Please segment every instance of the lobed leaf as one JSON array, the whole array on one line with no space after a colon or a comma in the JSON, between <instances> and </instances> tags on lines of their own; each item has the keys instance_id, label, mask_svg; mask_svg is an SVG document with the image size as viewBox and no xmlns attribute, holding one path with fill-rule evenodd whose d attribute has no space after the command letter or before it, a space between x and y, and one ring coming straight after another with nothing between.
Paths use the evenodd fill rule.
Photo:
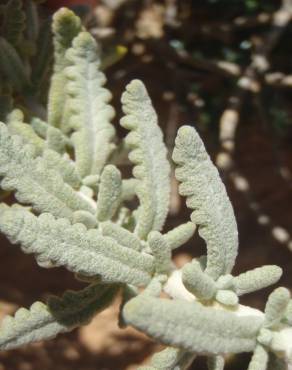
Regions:
<instances>
[{"instance_id":1,"label":"lobed leaf","mask_svg":"<svg viewBox=\"0 0 292 370\"><path fill-rule=\"evenodd\" d=\"M73 40L73 44L66 54L66 58L68 62L68 66L64 71L68 82L66 88L67 97L66 116L65 118L69 127L75 131L72 136L75 150L76 164L81 177L85 177L92 174L100 174L111 153L114 148L113 140L115 135L115 130L113 126L110 122L114 115L114 110L108 103L111 98L110 92L102 86L107 82L104 74L99 70L100 62L100 58L96 43L92 36L86 32L82 32Z\"/></svg>"},{"instance_id":2,"label":"lobed leaf","mask_svg":"<svg viewBox=\"0 0 292 370\"><path fill-rule=\"evenodd\" d=\"M238 296L259 290L274 284L281 278L282 274L282 269L275 265L266 265L243 273L232 279L232 284L235 291Z\"/></svg>"},{"instance_id":3,"label":"lobed leaf","mask_svg":"<svg viewBox=\"0 0 292 370\"><path fill-rule=\"evenodd\" d=\"M97 200L97 219L102 222L108 220L112 218L116 212L120 204L122 188L122 183L121 174L119 170L113 165L107 165L102 172L100 182Z\"/></svg>"},{"instance_id":4,"label":"lobed leaf","mask_svg":"<svg viewBox=\"0 0 292 370\"><path fill-rule=\"evenodd\" d=\"M143 294L127 302L123 311L123 316L126 323L131 325L147 334L153 338L164 344L177 347L199 354L208 354L213 355L229 353L237 353L253 351L256 345L256 339L259 331L263 323L263 318L252 316L238 317L230 311L221 310L203 306L199 303L180 300L171 300L158 298Z\"/></svg>"},{"instance_id":5,"label":"lobed leaf","mask_svg":"<svg viewBox=\"0 0 292 370\"><path fill-rule=\"evenodd\" d=\"M57 334L72 330L71 329L62 324L58 323L51 313L49 311L46 305L40 302L35 302L29 310L22 308L18 310L13 318L10 316L6 316L2 322L0 328L0 350L7 350L17 348L25 344L46 339L54 338Z\"/></svg>"},{"instance_id":6,"label":"lobed leaf","mask_svg":"<svg viewBox=\"0 0 292 370\"><path fill-rule=\"evenodd\" d=\"M77 326L87 324L90 319L98 312L106 308L111 302L115 296L118 290L118 286L101 286L96 284L76 292L66 291L62 298L54 297L49 298L48 305L38 302L34 303L29 310L22 308L18 310L13 318L9 316L5 317L0 328L0 350L4 350L16 348L29 343L55 337L57 334L70 331Z\"/></svg>"},{"instance_id":7,"label":"lobed leaf","mask_svg":"<svg viewBox=\"0 0 292 370\"><path fill-rule=\"evenodd\" d=\"M136 188L136 192L140 202L138 222L135 231L141 239L146 239L150 231L160 231L164 224L168 211L170 191L170 166L167 159L167 150L163 142L162 133L157 122L157 117L145 87L141 81L137 80L133 80L126 88L126 90L122 96L123 111L125 115L120 122L123 127L131 131L126 138L126 142L132 149L129 154L129 158L134 164L133 175L138 181Z\"/></svg>"},{"instance_id":8,"label":"lobed leaf","mask_svg":"<svg viewBox=\"0 0 292 370\"><path fill-rule=\"evenodd\" d=\"M266 304L265 311L265 327L273 328L279 324L284 317L287 307L288 307L291 295L288 289L280 287L273 291L270 295Z\"/></svg>"},{"instance_id":9,"label":"lobed leaf","mask_svg":"<svg viewBox=\"0 0 292 370\"><path fill-rule=\"evenodd\" d=\"M188 368L193 361L196 356L193 354L180 349L171 347L168 347L162 351L157 353L152 357L150 369L159 370L172 370L174 369L179 370L183 370Z\"/></svg>"},{"instance_id":10,"label":"lobed leaf","mask_svg":"<svg viewBox=\"0 0 292 370\"><path fill-rule=\"evenodd\" d=\"M217 290L216 285L214 281L209 275L205 274L202 270L199 262L195 260L191 261L193 262L185 264L182 270L182 279L184 284L187 289L199 299L205 300L209 300L215 297Z\"/></svg>"},{"instance_id":11,"label":"lobed leaf","mask_svg":"<svg viewBox=\"0 0 292 370\"><path fill-rule=\"evenodd\" d=\"M74 189L79 189L81 185L81 179L76 169L75 163L66 155L62 156L56 152L48 149L43 152L42 158L45 166L48 170L56 171L62 177L63 181L69 185ZM95 209L95 204L94 207Z\"/></svg>"},{"instance_id":12,"label":"lobed leaf","mask_svg":"<svg viewBox=\"0 0 292 370\"><path fill-rule=\"evenodd\" d=\"M121 200L124 201L132 200L136 195L136 187L138 183L137 179L131 178L130 179L126 179L122 180L122 189Z\"/></svg>"},{"instance_id":13,"label":"lobed leaf","mask_svg":"<svg viewBox=\"0 0 292 370\"><path fill-rule=\"evenodd\" d=\"M188 222L183 224L182 224L171 230L165 234L164 233L163 237L167 242L172 250L177 248L181 246L187 242L194 234L196 229L196 227L193 222Z\"/></svg>"},{"instance_id":14,"label":"lobed leaf","mask_svg":"<svg viewBox=\"0 0 292 370\"><path fill-rule=\"evenodd\" d=\"M259 344L256 347L251 360L250 362L247 370L266 370L267 368L269 357L267 352L265 348Z\"/></svg>"},{"instance_id":15,"label":"lobed leaf","mask_svg":"<svg viewBox=\"0 0 292 370\"><path fill-rule=\"evenodd\" d=\"M102 236L99 231L93 229L87 230L85 226L81 224L77 224L71 225L67 219L56 219L51 215L45 213L37 217L28 211L13 207L11 208L2 204L0 218L0 229L9 239L13 243L20 243L22 250L26 253L34 253L38 262L50 261L56 266L64 266L69 270L84 276L100 276L103 282L122 282L142 286L149 282L154 269L152 256L140 253L132 249L121 246L111 238Z\"/></svg>"},{"instance_id":16,"label":"lobed leaf","mask_svg":"<svg viewBox=\"0 0 292 370\"><path fill-rule=\"evenodd\" d=\"M167 242L163 237L158 231L152 231L148 236L147 240L150 248L154 257L155 265L155 271L160 274L167 274L170 272L171 268L171 250Z\"/></svg>"},{"instance_id":17,"label":"lobed leaf","mask_svg":"<svg viewBox=\"0 0 292 370\"><path fill-rule=\"evenodd\" d=\"M53 126L61 127L64 131L62 124L63 113L66 102L66 95L64 91L67 81L66 77L64 73L64 69L69 63L65 56L66 51L71 47L73 39L81 32L82 27L80 18L75 15L72 11L66 8L60 8L53 16L52 30L53 32L54 56L54 69L51 81L48 100L48 122Z\"/></svg>"},{"instance_id":18,"label":"lobed leaf","mask_svg":"<svg viewBox=\"0 0 292 370\"><path fill-rule=\"evenodd\" d=\"M82 325L86 325L96 313L101 311L110 305L117 294L120 287L116 284L104 285L96 283L80 291L66 291L61 298L56 296L49 297L47 305L50 312L56 320L66 326L71 327Z\"/></svg>"},{"instance_id":19,"label":"lobed leaf","mask_svg":"<svg viewBox=\"0 0 292 370\"><path fill-rule=\"evenodd\" d=\"M215 279L222 275L230 273L234 265L237 254L238 246L238 236L236 222L232 207L223 184L216 168L212 163L198 134L192 127L184 126L179 129L176 140L173 155L173 159L178 167L175 172L176 177L181 183L179 190L180 194L187 197L186 203L188 207L194 210L191 215L192 221L199 226L199 234L205 239L207 246L207 263L206 272Z\"/></svg>"},{"instance_id":20,"label":"lobed leaf","mask_svg":"<svg viewBox=\"0 0 292 370\"><path fill-rule=\"evenodd\" d=\"M118 243L124 246L135 250L140 251L142 250L142 245L139 239L132 233L126 229L122 227L117 224L107 221L108 222L101 223L99 229L101 230L102 234L102 235L110 237L117 241Z\"/></svg>"},{"instance_id":21,"label":"lobed leaf","mask_svg":"<svg viewBox=\"0 0 292 370\"><path fill-rule=\"evenodd\" d=\"M48 168L45 160L40 157L35 157L35 152L31 146L24 145L19 137L10 135L7 128L4 124L0 123L0 173L3 178L1 186L4 190L15 190L17 199L22 203L31 204L36 211L41 212L49 212L58 217L66 217L72 220L73 212L79 210L84 210L93 213L94 209L92 205L84 199L68 185L64 183L62 177L57 171Z\"/></svg>"},{"instance_id":22,"label":"lobed leaf","mask_svg":"<svg viewBox=\"0 0 292 370\"><path fill-rule=\"evenodd\" d=\"M38 155L42 153L45 147L45 141L37 135L32 126L24 122L24 116L22 112L18 109L14 109L7 117L7 124L8 130L11 135L16 135L20 136L25 144L30 144L34 146L35 150Z\"/></svg>"}]
</instances>

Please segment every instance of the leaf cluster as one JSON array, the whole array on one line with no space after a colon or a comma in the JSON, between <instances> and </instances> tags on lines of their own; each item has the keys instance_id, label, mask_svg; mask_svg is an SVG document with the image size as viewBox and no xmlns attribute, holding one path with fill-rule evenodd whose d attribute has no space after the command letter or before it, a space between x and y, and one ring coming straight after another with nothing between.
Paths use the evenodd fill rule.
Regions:
<instances>
[{"instance_id":1,"label":"leaf cluster","mask_svg":"<svg viewBox=\"0 0 292 370\"><path fill-rule=\"evenodd\" d=\"M62 8L53 16L54 67L48 99L47 121L36 117L27 123L21 111L13 109L0 126L0 165L1 187L5 192L13 192L19 204L9 205L3 202L0 206L0 229L13 244L19 244L23 252L33 254L38 264L44 268L64 266L87 284L83 290L75 292L68 291L61 297L50 297L46 304L37 302L28 310L20 308L13 317L6 317L0 329L0 349L12 349L31 342L49 338L87 323L94 315L107 307L120 292L122 296L120 307L120 326L131 325L168 347L154 356L150 366L143 369L187 369L199 354L207 356L209 369L224 369L225 355L232 353L254 352L249 369L263 370L268 368L276 355L278 365L282 370L291 360L292 307L289 290L279 287L270 296L264 313L238 303L241 295L261 289L277 282L283 273L278 266L263 266L236 276L232 272L238 251L237 226L232 206L218 172L212 163L197 132L189 126L179 128L172 158L176 166L175 175L180 184L179 190L192 212L190 221L166 233L162 230L167 216L170 196L170 165L157 117L144 84L137 79L129 83L121 99L124 116L119 123L130 132L122 141L133 167L132 178L124 178L114 159L118 141L112 121L114 110L110 103L111 95L105 86L106 78L100 68L100 50L94 38L82 28L80 19L70 10ZM179 269L175 267L171 259L172 250L181 246L193 236L196 228L206 243L206 254ZM133 210L128 203L133 198L139 206ZM167 298L160 297L163 290L168 294Z\"/></svg>"}]
</instances>

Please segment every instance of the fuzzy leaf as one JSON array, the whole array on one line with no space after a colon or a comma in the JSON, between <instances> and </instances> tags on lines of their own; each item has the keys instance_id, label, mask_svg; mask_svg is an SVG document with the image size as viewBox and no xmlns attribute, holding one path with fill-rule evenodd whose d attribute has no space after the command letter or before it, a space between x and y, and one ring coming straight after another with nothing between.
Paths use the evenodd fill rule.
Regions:
<instances>
[{"instance_id":1,"label":"fuzzy leaf","mask_svg":"<svg viewBox=\"0 0 292 370\"><path fill-rule=\"evenodd\" d=\"M66 51L70 48L73 40L81 31L81 20L70 10L66 8L61 8L54 14L52 28L53 32L54 54L54 72L51 81L48 102L48 122L54 126L60 127L62 123L62 118L66 100L66 95L64 92L67 80L63 70L69 63L65 56Z\"/></svg>"},{"instance_id":2,"label":"fuzzy leaf","mask_svg":"<svg viewBox=\"0 0 292 370\"><path fill-rule=\"evenodd\" d=\"M38 155L42 153L45 147L45 141L36 134L32 127L28 124L24 122L24 117L23 113L19 110L15 109L8 115L7 120L7 125L10 135L17 135L21 136L24 143L33 145Z\"/></svg>"},{"instance_id":3,"label":"fuzzy leaf","mask_svg":"<svg viewBox=\"0 0 292 370\"><path fill-rule=\"evenodd\" d=\"M237 305L239 301L238 297L235 292L234 292L230 290L218 290L218 292L216 294L216 300L220 303L227 306L235 306Z\"/></svg>"},{"instance_id":4,"label":"fuzzy leaf","mask_svg":"<svg viewBox=\"0 0 292 370\"><path fill-rule=\"evenodd\" d=\"M87 324L93 315L107 307L111 302L118 290L118 286L104 286L94 285L77 292L65 292L62 298L52 297L49 300L48 306L40 302L34 303L29 310L22 308L18 310L13 318L9 316L5 318L0 326L0 350L4 350L16 348L29 343L46 339L50 339L60 333L70 331L80 325Z\"/></svg>"},{"instance_id":5,"label":"fuzzy leaf","mask_svg":"<svg viewBox=\"0 0 292 370\"><path fill-rule=\"evenodd\" d=\"M86 211L76 211L75 213L74 211L73 223L81 223L85 225L88 229L93 229L97 227L98 225L96 219L96 217L90 213Z\"/></svg>"},{"instance_id":6,"label":"fuzzy leaf","mask_svg":"<svg viewBox=\"0 0 292 370\"><path fill-rule=\"evenodd\" d=\"M184 284L186 288L198 298L204 300L208 300L213 299L217 291L216 285L213 279L209 275L205 274L202 270L199 261L193 260L192 262L185 265L182 270L182 279Z\"/></svg>"},{"instance_id":7,"label":"fuzzy leaf","mask_svg":"<svg viewBox=\"0 0 292 370\"><path fill-rule=\"evenodd\" d=\"M58 334L63 332L70 331L71 329L57 322L53 315L48 310L47 306L40 302L35 302L29 310L22 308L17 311L14 318L9 316L5 317L0 326L0 350L4 350L13 349L29 343L45 339L49 339L54 337Z\"/></svg>"},{"instance_id":8,"label":"fuzzy leaf","mask_svg":"<svg viewBox=\"0 0 292 370\"><path fill-rule=\"evenodd\" d=\"M290 299L288 304L287 307L285 314L285 318L291 327L292 325L292 300Z\"/></svg>"},{"instance_id":9,"label":"fuzzy leaf","mask_svg":"<svg viewBox=\"0 0 292 370\"><path fill-rule=\"evenodd\" d=\"M120 244L124 246L135 250L140 251L142 250L142 245L140 241L134 234L118 225L109 221L100 224L100 228L102 233L102 235L110 237L117 241Z\"/></svg>"},{"instance_id":10,"label":"fuzzy leaf","mask_svg":"<svg viewBox=\"0 0 292 370\"><path fill-rule=\"evenodd\" d=\"M62 134L60 130L54 127L50 126L49 126L46 132L46 139L47 147L61 154L65 153L65 149L67 142L67 138Z\"/></svg>"},{"instance_id":11,"label":"fuzzy leaf","mask_svg":"<svg viewBox=\"0 0 292 370\"><path fill-rule=\"evenodd\" d=\"M45 166L48 170L52 170L58 172L62 178L64 182L71 186L74 189L78 189L81 184L81 180L76 169L75 163L67 156L62 156L56 152L52 150L45 150L43 153L42 158L45 164Z\"/></svg>"},{"instance_id":12,"label":"fuzzy leaf","mask_svg":"<svg viewBox=\"0 0 292 370\"><path fill-rule=\"evenodd\" d=\"M114 215L120 203L122 187L121 173L115 166L111 165L107 165L104 169L101 176L98 195L97 204L97 219L102 222L111 219Z\"/></svg>"},{"instance_id":13,"label":"fuzzy leaf","mask_svg":"<svg viewBox=\"0 0 292 370\"><path fill-rule=\"evenodd\" d=\"M264 347L259 344L256 347L251 360L250 362L247 370L266 370L267 368L269 357L267 352Z\"/></svg>"},{"instance_id":14,"label":"fuzzy leaf","mask_svg":"<svg viewBox=\"0 0 292 370\"><path fill-rule=\"evenodd\" d=\"M271 285L276 283L280 279L282 275L282 269L275 265L266 265L246 272L239 275L233 278L232 283L234 289L237 295L241 295L260 290Z\"/></svg>"},{"instance_id":15,"label":"fuzzy leaf","mask_svg":"<svg viewBox=\"0 0 292 370\"><path fill-rule=\"evenodd\" d=\"M68 141L61 131L54 127L47 125L46 123L39 120L33 120L34 125L30 125L23 122L23 114L20 110L16 109L9 114L7 120L7 125L10 135L17 135L21 136L24 143L30 144L34 147L36 155L42 155L46 168L56 170L62 177L64 181L74 188L78 188L81 184L81 180L76 170L74 162L65 156L61 156L58 152L63 153L66 145ZM44 132L39 132L38 130L39 124L43 126ZM37 121L37 130L35 125Z\"/></svg>"},{"instance_id":16,"label":"fuzzy leaf","mask_svg":"<svg viewBox=\"0 0 292 370\"><path fill-rule=\"evenodd\" d=\"M37 135L44 139L46 139L47 133L47 131L50 126L47 122L44 121L39 118L35 117L33 117L30 122L30 124Z\"/></svg>"},{"instance_id":17,"label":"fuzzy leaf","mask_svg":"<svg viewBox=\"0 0 292 370\"><path fill-rule=\"evenodd\" d=\"M203 306L199 303L180 300L172 300L157 298L142 294L128 302L125 306L123 312L123 316L126 323L131 325L164 344L178 347L200 354L213 354L236 353L250 351L254 350L256 343L256 338L263 323L263 319L255 316L238 317L231 312L226 311Z\"/></svg>"},{"instance_id":18,"label":"fuzzy leaf","mask_svg":"<svg viewBox=\"0 0 292 370\"><path fill-rule=\"evenodd\" d=\"M64 266L69 270L84 276L100 276L103 282L123 282L140 286L149 283L153 270L153 257L149 255L139 253L134 250L121 246L111 238L102 236L97 230L87 230L85 226L81 224L77 224L71 225L67 219L55 219L49 214L43 214L37 217L28 211L14 207L10 208L2 204L0 218L0 229L9 239L13 243L20 243L22 250L26 253L34 253L36 258L39 262L46 261L50 261L56 266Z\"/></svg>"},{"instance_id":19,"label":"fuzzy leaf","mask_svg":"<svg viewBox=\"0 0 292 370\"><path fill-rule=\"evenodd\" d=\"M54 296L49 297L47 305L50 312L56 320L66 326L70 327L78 325L87 325L93 315L109 306L116 296L119 289L119 285L102 285L98 283L90 286L80 291L66 291L61 298Z\"/></svg>"},{"instance_id":20,"label":"fuzzy leaf","mask_svg":"<svg viewBox=\"0 0 292 370\"><path fill-rule=\"evenodd\" d=\"M148 236L147 240L155 260L155 269L157 273L162 274L166 274L170 272L171 266L171 250L167 242L163 237L158 231L152 231Z\"/></svg>"},{"instance_id":21,"label":"fuzzy leaf","mask_svg":"<svg viewBox=\"0 0 292 370\"><path fill-rule=\"evenodd\" d=\"M177 348L168 347L162 351L157 353L152 357L151 364L151 369L160 370L183 370L188 368L193 361L196 355Z\"/></svg>"},{"instance_id":22,"label":"fuzzy leaf","mask_svg":"<svg viewBox=\"0 0 292 370\"><path fill-rule=\"evenodd\" d=\"M234 265L238 247L238 236L236 222L232 207L224 186L216 168L212 163L198 134L192 127L184 126L179 129L173 154L173 160L178 166L175 172L176 177L181 183L179 190L180 194L187 197L187 206L194 210L191 215L192 221L199 226L199 234L205 239L207 246L207 263L206 272L215 279L222 275L230 273Z\"/></svg>"},{"instance_id":23,"label":"fuzzy leaf","mask_svg":"<svg viewBox=\"0 0 292 370\"><path fill-rule=\"evenodd\" d=\"M290 298L290 293L288 289L281 287L276 289L270 294L270 295L266 304L265 311L265 327L272 328L278 325L283 318L284 318L285 312L288 306Z\"/></svg>"},{"instance_id":24,"label":"fuzzy leaf","mask_svg":"<svg viewBox=\"0 0 292 370\"><path fill-rule=\"evenodd\" d=\"M141 239L146 239L151 230L160 231L164 224L168 211L170 191L170 166L167 159L167 151L163 141L162 133L157 122L157 117L145 87L142 82L138 80L133 80L126 88L121 100L123 105L123 110L125 114L121 121L121 125L125 128L131 131L126 138L126 142L132 149L129 155L129 159L133 162L135 166L133 172L134 177L139 180L136 190L140 203L138 222L136 228L136 232Z\"/></svg>"},{"instance_id":25,"label":"fuzzy leaf","mask_svg":"<svg viewBox=\"0 0 292 370\"><path fill-rule=\"evenodd\" d=\"M191 222L187 222L187 223L180 225L177 227L164 234L163 237L167 242L172 250L177 248L181 246L187 242L194 234L196 229L196 226Z\"/></svg>"},{"instance_id":26,"label":"fuzzy leaf","mask_svg":"<svg viewBox=\"0 0 292 370\"><path fill-rule=\"evenodd\" d=\"M114 147L112 141L115 135L115 130L113 126L110 122L114 115L114 110L108 103L111 98L111 93L103 87L106 81L104 74L99 71L100 59L96 43L92 36L86 32L82 32L73 40L73 44L66 54L66 58L69 66L65 69L65 73L68 83L66 88L67 94L66 121L67 119L70 129L76 131L72 137L75 149L75 156L79 173L83 177L93 174L100 174L110 154Z\"/></svg>"},{"instance_id":27,"label":"fuzzy leaf","mask_svg":"<svg viewBox=\"0 0 292 370\"><path fill-rule=\"evenodd\" d=\"M7 128L4 124L0 123L0 173L4 178L0 186L5 190L16 190L16 198L21 202L27 204L31 204L36 211L41 212L49 212L58 217L65 217L72 219L74 211L83 210L94 212L93 207L68 185L64 183L60 175L54 170L48 169L44 160L40 157L35 158L35 154L31 146L24 146L19 136L11 136L8 132Z\"/></svg>"},{"instance_id":28,"label":"fuzzy leaf","mask_svg":"<svg viewBox=\"0 0 292 370\"><path fill-rule=\"evenodd\" d=\"M122 189L121 200L124 201L132 200L135 197L136 193L136 187L138 183L138 182L136 179L132 178L130 179L126 179L122 181Z\"/></svg>"}]
</instances>

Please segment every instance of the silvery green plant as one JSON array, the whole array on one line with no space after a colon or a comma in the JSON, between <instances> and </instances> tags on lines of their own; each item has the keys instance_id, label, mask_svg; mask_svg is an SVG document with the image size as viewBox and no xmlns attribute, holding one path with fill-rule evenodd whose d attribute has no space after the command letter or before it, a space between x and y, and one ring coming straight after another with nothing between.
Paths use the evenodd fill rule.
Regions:
<instances>
[{"instance_id":1,"label":"silvery green plant","mask_svg":"<svg viewBox=\"0 0 292 370\"><path fill-rule=\"evenodd\" d=\"M270 295L264 312L239 304L240 296L276 283L282 275L281 267L273 266L259 267L236 276L232 272L238 251L237 227L232 207L217 170L211 161L198 134L193 127L185 126L179 128L172 157L176 167L175 175L180 184L179 191L192 211L191 220L166 233L161 232L167 216L170 193L170 166L155 112L145 87L141 81L135 80L128 85L121 99L124 116L119 123L130 132L122 142L118 143L112 122L114 111L109 102L112 94L104 87L106 79L100 69L100 51L93 37L83 29L79 18L65 7L56 13L53 20L54 50L54 67L48 101L48 122L29 116L27 123L22 111L12 110L0 126L0 160L1 188L7 192L12 192L20 204L8 205L1 202L0 229L13 244L19 244L23 251L34 255L39 265L46 268L63 266L88 284L82 291L65 291L62 297L51 296L46 303L36 302L28 309L20 308L13 317L7 316L2 322L0 330L0 350L8 350L36 341L47 339L89 322L93 316L110 305L118 294L122 296L119 321L121 327L131 325L165 346L164 350L154 355L149 366L139 367L144 370L169 369L187 369L198 356L207 356L209 370L224 369L226 355L244 352L253 352L248 370L287 369L292 367L292 301L287 288L278 288ZM177 270L171 259L172 251L187 242L196 231L206 241L207 253ZM133 177L125 180L114 161L121 147L127 148L129 159L133 165ZM131 200L135 200L138 205L135 210L130 209Z\"/></svg>"}]
</instances>

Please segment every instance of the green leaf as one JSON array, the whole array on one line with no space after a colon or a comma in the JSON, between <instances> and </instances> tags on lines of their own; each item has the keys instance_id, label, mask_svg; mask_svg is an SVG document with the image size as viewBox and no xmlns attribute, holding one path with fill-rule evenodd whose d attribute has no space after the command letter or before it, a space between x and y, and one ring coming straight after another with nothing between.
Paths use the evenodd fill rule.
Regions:
<instances>
[{"instance_id":1,"label":"green leaf","mask_svg":"<svg viewBox=\"0 0 292 370\"><path fill-rule=\"evenodd\" d=\"M107 286L93 285L77 292L73 292L69 291L65 292L62 298L52 297L49 299L48 306L40 302L34 303L29 310L22 308L18 310L13 318L9 316L5 317L0 328L0 350L4 350L16 348L29 343L46 339L50 339L60 333L70 331L77 326L85 324L97 313L106 308L112 301L118 290L118 286Z\"/></svg>"},{"instance_id":2,"label":"green leaf","mask_svg":"<svg viewBox=\"0 0 292 370\"><path fill-rule=\"evenodd\" d=\"M265 327L270 328L275 328L281 321L283 319L291 297L289 290L283 287L279 287L273 291L270 295L266 304L265 311Z\"/></svg>"},{"instance_id":3,"label":"green leaf","mask_svg":"<svg viewBox=\"0 0 292 370\"><path fill-rule=\"evenodd\" d=\"M266 370L267 368L269 357L267 352L265 348L259 344L256 347L251 360L250 362L247 370Z\"/></svg>"},{"instance_id":4,"label":"green leaf","mask_svg":"<svg viewBox=\"0 0 292 370\"><path fill-rule=\"evenodd\" d=\"M49 93L48 104L48 122L54 126L61 127L62 123L63 113L66 101L66 95L64 91L67 81L66 77L64 73L64 69L69 63L65 56L66 51L71 47L73 39L81 32L81 20L70 10L66 8L61 8L54 14L52 27L54 48L54 69Z\"/></svg>"},{"instance_id":5,"label":"green leaf","mask_svg":"<svg viewBox=\"0 0 292 370\"><path fill-rule=\"evenodd\" d=\"M105 222L104 222L99 225L99 230L101 230L103 236L107 236L112 238L118 242L120 244L126 247L133 249L137 251L141 251L143 247L139 239L132 233L126 229L116 224L109 221Z\"/></svg>"},{"instance_id":6,"label":"green leaf","mask_svg":"<svg viewBox=\"0 0 292 370\"><path fill-rule=\"evenodd\" d=\"M104 169L101 176L98 194L97 203L97 219L102 222L108 220L112 218L116 212L118 207L120 204L122 188L122 183L121 174L119 170L115 166L111 165L107 165Z\"/></svg>"},{"instance_id":7,"label":"green leaf","mask_svg":"<svg viewBox=\"0 0 292 370\"><path fill-rule=\"evenodd\" d=\"M207 263L206 272L215 279L222 275L229 274L234 265L237 254L238 246L238 236L236 222L232 207L223 184L216 168L212 163L206 151L203 143L194 128L188 126L184 126L179 129L176 140L173 155L173 160L178 166L175 172L175 176L181 183L179 190L180 194L187 197L186 203L188 207L194 210L191 215L192 221L199 226L199 233L206 242L207 246Z\"/></svg>"},{"instance_id":8,"label":"green leaf","mask_svg":"<svg viewBox=\"0 0 292 370\"><path fill-rule=\"evenodd\" d=\"M122 180L122 189L121 200L124 201L128 201L133 199L136 195L136 187L138 183L137 179L131 178L130 179L126 179Z\"/></svg>"},{"instance_id":9,"label":"green leaf","mask_svg":"<svg viewBox=\"0 0 292 370\"><path fill-rule=\"evenodd\" d=\"M16 135L21 136L24 143L33 145L38 155L42 153L45 147L45 141L36 134L32 127L28 124L24 122L24 115L19 109L15 109L8 115L7 120L7 124L8 130L11 135Z\"/></svg>"},{"instance_id":10,"label":"green leaf","mask_svg":"<svg viewBox=\"0 0 292 370\"><path fill-rule=\"evenodd\" d=\"M199 299L205 300L209 300L215 297L217 290L216 284L213 279L202 271L200 264L197 260L191 261L193 262L185 264L182 270L182 279L185 287Z\"/></svg>"},{"instance_id":11,"label":"green leaf","mask_svg":"<svg viewBox=\"0 0 292 370\"><path fill-rule=\"evenodd\" d=\"M110 92L102 86L105 84L106 79L103 73L99 71L100 59L96 43L92 36L86 32L82 32L73 40L73 44L66 54L66 58L69 66L65 70L65 74L68 81L66 89L67 94L66 109L66 115L65 119L70 128L74 130L72 138L74 144L76 161L78 170L81 176L85 177L92 174L100 174L111 153L115 146L112 142L115 136L115 130L113 126L110 122L114 115L114 110L108 103L111 98Z\"/></svg>"},{"instance_id":12,"label":"green leaf","mask_svg":"<svg viewBox=\"0 0 292 370\"><path fill-rule=\"evenodd\" d=\"M181 246L187 242L194 234L196 229L196 226L191 222L187 222L187 223L180 225L177 227L164 234L163 237L167 242L172 250L177 248Z\"/></svg>"},{"instance_id":13,"label":"green leaf","mask_svg":"<svg viewBox=\"0 0 292 370\"><path fill-rule=\"evenodd\" d=\"M118 293L120 286L118 285L104 285L97 283L90 286L80 291L66 291L61 298L54 296L49 297L47 304L50 312L57 321L62 324L69 327L80 325L86 325L96 313L101 311L110 305Z\"/></svg>"},{"instance_id":14,"label":"green leaf","mask_svg":"<svg viewBox=\"0 0 292 370\"><path fill-rule=\"evenodd\" d=\"M7 316L4 319L0 328L0 349L5 350L17 348L25 344L46 339L54 338L57 334L72 330L71 329L57 322L53 315L48 310L47 306L40 302L35 302L29 310L22 308L17 311L14 318Z\"/></svg>"},{"instance_id":15,"label":"green leaf","mask_svg":"<svg viewBox=\"0 0 292 370\"><path fill-rule=\"evenodd\" d=\"M259 290L276 283L280 279L282 275L282 269L275 265L266 265L246 272L239 275L233 278L232 282L233 288L238 296Z\"/></svg>"},{"instance_id":16,"label":"green leaf","mask_svg":"<svg viewBox=\"0 0 292 370\"><path fill-rule=\"evenodd\" d=\"M88 229L93 229L97 227L98 225L96 219L96 217L90 213L86 211L76 211L75 213L74 211L73 221L74 225L76 223L80 223L84 224L87 228Z\"/></svg>"},{"instance_id":17,"label":"green leaf","mask_svg":"<svg viewBox=\"0 0 292 370\"><path fill-rule=\"evenodd\" d=\"M152 357L150 369L159 370L183 370L188 368L196 357L196 355L177 348L168 347L162 351L157 353ZM138 368L142 370L144 368Z\"/></svg>"},{"instance_id":18,"label":"green leaf","mask_svg":"<svg viewBox=\"0 0 292 370\"><path fill-rule=\"evenodd\" d=\"M13 243L20 243L22 250L26 253L34 253L37 260L39 263L50 261L56 266L64 266L69 270L84 276L100 276L103 282L122 282L140 286L145 285L149 282L154 269L153 262L153 257L144 253L140 253L132 249L121 246L111 238L102 236L99 231L93 229L87 230L85 226L81 224L77 224L71 225L67 219L56 219L49 214L43 214L38 217L26 210L7 206L1 204L0 229L9 239Z\"/></svg>"},{"instance_id":19,"label":"green leaf","mask_svg":"<svg viewBox=\"0 0 292 370\"><path fill-rule=\"evenodd\" d=\"M167 150L163 142L162 133L157 122L157 117L145 87L141 81L137 80L133 80L126 88L121 100L123 105L123 110L125 114L121 121L121 125L125 128L131 131L126 138L126 142L130 147L129 159L134 163L133 175L139 181L136 187L136 190L140 203L138 222L136 232L141 239L146 239L150 231L160 231L164 224L168 212L170 191L170 166L167 159Z\"/></svg>"},{"instance_id":20,"label":"green leaf","mask_svg":"<svg viewBox=\"0 0 292 370\"><path fill-rule=\"evenodd\" d=\"M46 139L47 147L61 154L65 153L65 148L68 141L66 137L62 134L60 130L54 127L50 126L49 126L46 132Z\"/></svg>"},{"instance_id":21,"label":"green leaf","mask_svg":"<svg viewBox=\"0 0 292 370\"><path fill-rule=\"evenodd\" d=\"M65 217L72 219L74 211L83 210L94 213L94 208L89 202L85 200L75 191L68 185L64 183L62 178L59 173L54 170L48 168L44 159L40 157L35 157L35 152L32 146L24 145L20 137L10 135L6 126L0 123L0 173L4 178L1 183L1 187L5 190L15 190L16 198L21 202L27 204L31 204L36 211L41 212L47 212L51 213L57 217Z\"/></svg>"},{"instance_id":22,"label":"green leaf","mask_svg":"<svg viewBox=\"0 0 292 370\"><path fill-rule=\"evenodd\" d=\"M171 268L171 250L167 242L163 237L158 231L152 231L148 236L147 240L155 260L155 269L157 273L162 274L167 274L170 272Z\"/></svg>"},{"instance_id":23,"label":"green leaf","mask_svg":"<svg viewBox=\"0 0 292 370\"><path fill-rule=\"evenodd\" d=\"M125 306L123 312L123 316L126 323L131 325L147 334L156 340L164 344L181 348L199 354L214 354L237 353L253 351L256 345L256 339L263 322L262 318L254 316L239 317L230 311L205 307L198 303L179 300L173 300L157 298L142 294L128 302Z\"/></svg>"}]
</instances>

